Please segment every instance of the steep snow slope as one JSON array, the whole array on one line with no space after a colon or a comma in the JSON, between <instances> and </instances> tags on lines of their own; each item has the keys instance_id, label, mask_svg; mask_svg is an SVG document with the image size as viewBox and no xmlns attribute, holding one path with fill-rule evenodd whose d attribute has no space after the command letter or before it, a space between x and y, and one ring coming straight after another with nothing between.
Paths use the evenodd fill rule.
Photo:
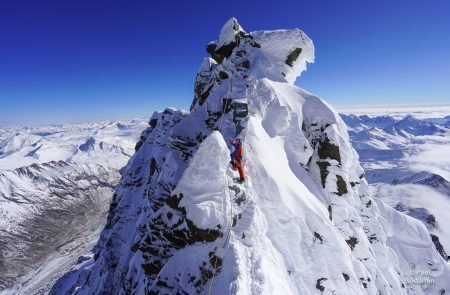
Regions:
<instances>
[{"instance_id":1,"label":"steep snow slope","mask_svg":"<svg viewBox=\"0 0 450 295\"><path fill-rule=\"evenodd\" d=\"M450 291L450 268L437 251L425 226L420 222L389 207L371 195L356 153L351 146L345 124L327 103L293 85L294 80L314 58L312 41L298 29L246 33L235 19L230 19L221 30L219 40L208 44L207 51L211 56L203 61L195 82L194 99L189 113L169 109L153 115L148 129L138 144L139 149L126 166L111 206L107 224L94 251L94 257L82 263L56 283L50 294L381 294L436 294ZM236 136L243 138L246 157L247 180L244 185L233 183L234 172L228 166L229 141ZM407 283L412 270L429 271L434 284L419 284Z\"/></svg>"},{"instance_id":2,"label":"steep snow slope","mask_svg":"<svg viewBox=\"0 0 450 295\"><path fill-rule=\"evenodd\" d=\"M119 176L118 169L124 165L133 151L135 143L141 131L148 124L143 120L120 121L19 128L1 128L0 152L0 290L15 284L13 290L4 293L21 294L31 294L47 291L59 276L70 268L81 254L88 253L96 240L105 221L106 214Z\"/></svg>"}]
</instances>

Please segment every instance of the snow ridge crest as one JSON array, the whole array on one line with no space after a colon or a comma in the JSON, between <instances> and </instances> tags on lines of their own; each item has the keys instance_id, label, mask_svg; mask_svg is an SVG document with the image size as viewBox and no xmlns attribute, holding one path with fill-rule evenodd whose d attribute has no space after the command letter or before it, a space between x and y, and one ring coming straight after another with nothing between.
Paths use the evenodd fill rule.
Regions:
<instances>
[{"instance_id":1,"label":"snow ridge crest","mask_svg":"<svg viewBox=\"0 0 450 295\"><path fill-rule=\"evenodd\" d=\"M55 285L51 294L206 294L210 289L212 294L377 294L422 294L450 290L447 278L450 273L449 267L436 250L426 229L421 223L394 210L372 196L356 153L350 143L346 126L332 107L319 98L293 85L294 80L314 58L314 48L311 40L300 30L257 31L247 34L233 17L224 26L217 41L212 42L206 47L210 57L204 59L196 78L190 112L169 109L154 113L137 146L137 152L122 171L122 177L112 202L107 224L95 249L94 258L82 264ZM247 179L244 185L233 182L234 172L228 166L230 142L237 135L244 143ZM423 271L432 270L435 285L406 285L406 277L412 266Z\"/></svg>"}]
</instances>

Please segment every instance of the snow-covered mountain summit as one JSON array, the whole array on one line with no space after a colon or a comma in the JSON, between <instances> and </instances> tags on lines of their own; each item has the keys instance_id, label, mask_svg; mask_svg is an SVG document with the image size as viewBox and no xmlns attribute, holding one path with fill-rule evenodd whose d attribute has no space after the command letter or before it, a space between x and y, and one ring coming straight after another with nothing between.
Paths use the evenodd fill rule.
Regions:
<instances>
[{"instance_id":1,"label":"snow-covered mountain summit","mask_svg":"<svg viewBox=\"0 0 450 295\"><path fill-rule=\"evenodd\" d=\"M350 144L346 126L337 113L321 99L294 86L293 82L313 59L314 48L310 39L299 29L286 30L246 32L235 19L230 19L221 30L219 39L207 45L207 51L211 57L205 58L197 75L190 113L169 108L152 116L149 128L142 134L137 151L126 166L109 211L108 222L94 251L94 256L60 279L53 288L52 294L407 294L431 294L450 291L450 267L438 253L424 225L418 221L392 209L371 195L356 153ZM244 141L247 179L244 185L235 183L228 163L230 142L237 135ZM407 284L412 270L429 271L434 284Z\"/></svg>"}]
</instances>

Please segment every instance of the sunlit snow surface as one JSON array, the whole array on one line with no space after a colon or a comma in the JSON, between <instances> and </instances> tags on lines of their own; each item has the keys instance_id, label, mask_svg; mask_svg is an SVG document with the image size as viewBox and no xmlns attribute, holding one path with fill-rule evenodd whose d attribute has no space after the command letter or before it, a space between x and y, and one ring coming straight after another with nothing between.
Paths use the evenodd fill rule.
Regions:
<instances>
[{"instance_id":1,"label":"sunlit snow surface","mask_svg":"<svg viewBox=\"0 0 450 295\"><path fill-rule=\"evenodd\" d=\"M381 116L385 115L390 116L396 119L402 119L407 116L411 115L418 119L425 119L430 118L434 120L438 120L450 116L450 104L437 104L435 105L403 105L381 106L366 106L338 107L336 108L338 112L346 114L377 116Z\"/></svg>"},{"instance_id":2,"label":"sunlit snow surface","mask_svg":"<svg viewBox=\"0 0 450 295\"><path fill-rule=\"evenodd\" d=\"M147 124L144 119L131 120L103 121L99 122L30 127L8 127L0 128L0 170L10 170L35 163L42 163L61 160L65 161L84 162L89 158L89 162L109 166L120 169L126 160L132 155L136 140Z\"/></svg>"},{"instance_id":3,"label":"sunlit snow surface","mask_svg":"<svg viewBox=\"0 0 450 295\"><path fill-rule=\"evenodd\" d=\"M123 167L134 152L135 145L143 129L148 126L148 119L137 119L32 127L8 127L0 128L0 290L14 285L13 289L3 292L7 294L31 294L47 292L58 277L76 263L80 255L88 254L95 243L104 225L106 216L115 186L119 178L119 169Z\"/></svg>"},{"instance_id":4,"label":"sunlit snow surface","mask_svg":"<svg viewBox=\"0 0 450 295\"><path fill-rule=\"evenodd\" d=\"M91 255L86 255L52 287L51 294L371 294L442 294L450 289L450 267L437 251L426 226L420 221L393 209L379 198L375 197L359 163L357 150L362 161L375 167L374 173L366 175L369 180L386 181L387 166L392 170L405 154L416 155L421 151L419 142L411 140L425 136L441 137L448 130L407 116L400 121L386 117L374 120L354 116L346 119L348 127L334 109L323 100L293 85L294 81L314 58L313 42L300 29L245 32L235 19L230 19L221 30L218 40L207 45L211 57L204 58L195 81L195 95L190 112L170 108L152 115L149 126L142 134L137 150L122 170L121 179L112 200L107 222ZM85 162L99 151L106 153L121 151L116 144L88 135L66 160L77 159ZM243 138L247 178L244 184L234 183L235 172L228 166L230 142L236 135ZM406 277L414 270L429 272L434 284L407 284ZM46 145L22 152L22 156L43 159L54 151ZM423 181L428 176L404 173L399 181ZM84 176L77 184L90 187L92 179ZM100 156L98 160L115 165L113 158ZM24 282L31 289L39 276ZM387 196L397 194L382 188L380 192ZM440 184L440 178L430 178L431 183ZM404 188L410 184L398 184L396 188ZM384 169L382 175L377 175L376 169ZM438 200L432 207L438 207L442 200ZM353 139L353 148L350 142L348 130ZM95 156L91 164L99 165ZM56 260L46 265L51 269ZM68 156L54 152L59 158Z\"/></svg>"},{"instance_id":5,"label":"sunlit snow surface","mask_svg":"<svg viewBox=\"0 0 450 295\"><path fill-rule=\"evenodd\" d=\"M230 19L222 29L218 40L208 44L210 56L203 60L195 81L195 96L189 113L168 109L153 115L139 150L135 153L125 168L113 201L107 224L94 250L94 257L78 265L53 286L51 294L209 294L258 294L436 294L450 289L449 282L450 267L436 250L426 226L419 221L393 209L371 193L344 123L334 109L323 100L293 85L294 80L314 58L313 42L298 29L246 33L235 19ZM403 152L395 150L387 156L382 152L406 143L409 134L420 134L434 130L433 126L419 124L410 117L398 124L389 119L374 123L383 125L389 135L389 142L383 139L384 133L374 127L378 137L376 142L370 143L371 134L358 129L362 149L378 151L374 162L391 157L401 158ZM229 142L237 135L244 139L247 179L243 185L231 181L235 172L227 169ZM413 270L430 271L434 284L406 284L406 277Z\"/></svg>"},{"instance_id":6,"label":"sunlit snow surface","mask_svg":"<svg viewBox=\"0 0 450 295\"><path fill-rule=\"evenodd\" d=\"M352 114L341 115L349 127L349 132L353 145L358 152L368 180L375 195L393 207L423 221L431 233L437 235L448 254L450 250L450 221L449 217L450 201L450 107L445 107L421 106L423 107L397 109L393 108L373 108L359 109L359 117ZM347 113L353 109L346 109Z\"/></svg>"}]
</instances>

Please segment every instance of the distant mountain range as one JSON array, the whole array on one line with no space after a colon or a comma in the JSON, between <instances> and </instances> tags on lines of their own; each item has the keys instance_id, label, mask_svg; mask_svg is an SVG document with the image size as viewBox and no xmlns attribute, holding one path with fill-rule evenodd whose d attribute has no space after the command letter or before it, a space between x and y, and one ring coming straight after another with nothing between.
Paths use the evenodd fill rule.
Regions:
<instances>
[{"instance_id":1,"label":"distant mountain range","mask_svg":"<svg viewBox=\"0 0 450 295\"><path fill-rule=\"evenodd\" d=\"M432 235L437 248L441 249L441 255L446 256L450 248L450 234L448 213L450 209L450 184L448 176L450 171L450 163L447 159L450 152L450 116L435 118L418 119L410 115L398 120L390 116L347 115L340 114L342 118L347 125L352 144L359 154L361 163L365 170L366 177L377 196L396 209L422 221L427 227Z\"/></svg>"},{"instance_id":2,"label":"distant mountain range","mask_svg":"<svg viewBox=\"0 0 450 295\"><path fill-rule=\"evenodd\" d=\"M445 125L449 122L446 118L419 120L410 115L400 120L395 119L389 116L375 116L371 117L366 115L361 116L340 114L347 126L353 147L357 150L362 164L366 171L366 177L370 183L382 182L389 183L400 177L409 177L411 173L407 168L407 163L404 163L405 158L418 153L421 145L436 141L435 136L444 139L449 130ZM435 122L438 122L443 125L439 125Z\"/></svg>"},{"instance_id":3,"label":"distant mountain range","mask_svg":"<svg viewBox=\"0 0 450 295\"><path fill-rule=\"evenodd\" d=\"M31 294L39 289L48 290L57 277L75 263L79 256L89 252L104 225L105 219L114 190L120 176L119 169L124 166L134 151L134 147L142 130L148 125L147 120L125 120L53 126L13 128L0 128L0 290L15 284L19 287L22 294ZM35 280L39 277L39 286L33 285L31 278Z\"/></svg>"}]
</instances>

